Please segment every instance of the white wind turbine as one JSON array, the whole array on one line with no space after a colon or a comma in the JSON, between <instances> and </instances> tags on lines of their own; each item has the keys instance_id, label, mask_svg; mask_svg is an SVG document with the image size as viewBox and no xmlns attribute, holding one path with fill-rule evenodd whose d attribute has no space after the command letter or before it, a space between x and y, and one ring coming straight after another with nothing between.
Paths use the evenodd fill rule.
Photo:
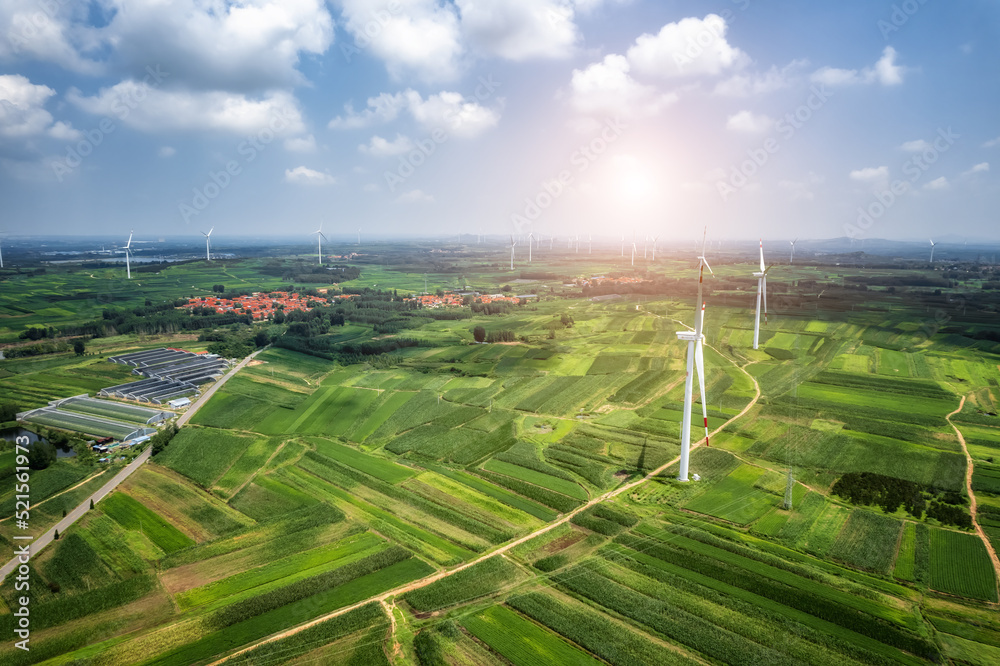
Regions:
<instances>
[{"instance_id":1,"label":"white wind turbine","mask_svg":"<svg viewBox=\"0 0 1000 666\"><path fill-rule=\"evenodd\" d=\"M510 249L511 253L510 258L510 270L513 271L514 269L514 257L516 242L512 234L510 237Z\"/></svg>"},{"instance_id":2,"label":"white wind turbine","mask_svg":"<svg viewBox=\"0 0 1000 666\"><path fill-rule=\"evenodd\" d=\"M131 279L130 270L130 258L132 238L134 231L130 229L130 234L127 243L125 247L125 252L127 275L127 279Z\"/></svg>"},{"instance_id":3,"label":"white wind turbine","mask_svg":"<svg viewBox=\"0 0 1000 666\"><path fill-rule=\"evenodd\" d=\"M708 434L707 407L703 351L704 337L703 332L705 305L703 298L703 285L704 269L708 268L709 272L714 274L704 256L704 240L702 254L698 257L700 264L699 269L698 296L696 308L696 321L694 331L677 331L677 339L688 342L683 415L681 439L681 453L678 480L687 483L690 452L690 436L694 371L696 366L699 379L705 431L705 441L708 446Z\"/></svg>"},{"instance_id":4,"label":"white wind turbine","mask_svg":"<svg viewBox=\"0 0 1000 666\"><path fill-rule=\"evenodd\" d=\"M358 228L357 233L357 245L360 245L361 239L361 228Z\"/></svg>"},{"instance_id":5,"label":"white wind turbine","mask_svg":"<svg viewBox=\"0 0 1000 666\"><path fill-rule=\"evenodd\" d=\"M532 244L534 240L533 232L529 232L528 236L529 254L528 262L531 263L532 259Z\"/></svg>"},{"instance_id":6,"label":"white wind turbine","mask_svg":"<svg viewBox=\"0 0 1000 666\"><path fill-rule=\"evenodd\" d=\"M658 236L652 236L652 246L651 259L654 263L655 261L656 244L657 242Z\"/></svg>"},{"instance_id":7,"label":"white wind turbine","mask_svg":"<svg viewBox=\"0 0 1000 666\"><path fill-rule=\"evenodd\" d=\"M211 260L210 253L210 237L214 229L214 225L209 232L205 233L206 232L201 232L206 238L206 260L209 261Z\"/></svg>"},{"instance_id":8,"label":"white wind turbine","mask_svg":"<svg viewBox=\"0 0 1000 666\"><path fill-rule=\"evenodd\" d=\"M649 236L645 234L644 239L644 249L643 258L646 259L647 257Z\"/></svg>"},{"instance_id":9,"label":"white wind turbine","mask_svg":"<svg viewBox=\"0 0 1000 666\"><path fill-rule=\"evenodd\" d=\"M760 244L760 272L753 272L753 276L758 278L758 289L754 332L753 345L753 349L758 349L761 308L762 300L765 319L766 321L766 276L770 268L766 268L764 262L762 244L762 238Z\"/></svg>"},{"instance_id":10,"label":"white wind turbine","mask_svg":"<svg viewBox=\"0 0 1000 666\"><path fill-rule=\"evenodd\" d=\"M313 233L317 235L317 245L318 261L319 265L322 265L322 255L321 244L322 240L327 239L322 231L322 222L318 229Z\"/></svg>"},{"instance_id":11,"label":"white wind turbine","mask_svg":"<svg viewBox=\"0 0 1000 666\"><path fill-rule=\"evenodd\" d=\"M621 239L621 256L623 259L624 255L624 252L625 238L624 234L622 234Z\"/></svg>"},{"instance_id":12,"label":"white wind turbine","mask_svg":"<svg viewBox=\"0 0 1000 666\"><path fill-rule=\"evenodd\" d=\"M592 254L592 234L588 234L588 254Z\"/></svg>"},{"instance_id":13,"label":"white wind turbine","mask_svg":"<svg viewBox=\"0 0 1000 666\"><path fill-rule=\"evenodd\" d=\"M579 234L577 234L575 240L576 249L576 253L578 254L580 249L580 238Z\"/></svg>"},{"instance_id":14,"label":"white wind turbine","mask_svg":"<svg viewBox=\"0 0 1000 666\"><path fill-rule=\"evenodd\" d=\"M931 249L930 258L930 263L933 263L934 254L934 250L937 243L935 243L931 238L930 240Z\"/></svg>"},{"instance_id":15,"label":"white wind turbine","mask_svg":"<svg viewBox=\"0 0 1000 666\"><path fill-rule=\"evenodd\" d=\"M2 246L2 241L0 241L0 268L3 268Z\"/></svg>"},{"instance_id":16,"label":"white wind turbine","mask_svg":"<svg viewBox=\"0 0 1000 666\"><path fill-rule=\"evenodd\" d=\"M634 268L634 262L637 251L636 244L635 240L633 238L633 241L631 245L631 264Z\"/></svg>"},{"instance_id":17,"label":"white wind turbine","mask_svg":"<svg viewBox=\"0 0 1000 666\"><path fill-rule=\"evenodd\" d=\"M797 242L798 238L794 239L796 240L790 241L791 251L790 258L790 262L788 263L792 264L794 259L794 251L795 243Z\"/></svg>"}]
</instances>

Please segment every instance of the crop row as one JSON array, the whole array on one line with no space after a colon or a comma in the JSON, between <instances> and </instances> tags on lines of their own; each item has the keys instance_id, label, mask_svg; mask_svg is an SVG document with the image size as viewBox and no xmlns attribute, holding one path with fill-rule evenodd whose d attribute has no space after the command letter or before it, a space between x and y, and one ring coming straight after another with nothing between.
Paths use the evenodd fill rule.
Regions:
<instances>
[{"instance_id":1,"label":"crop row","mask_svg":"<svg viewBox=\"0 0 1000 666\"><path fill-rule=\"evenodd\" d=\"M570 511L582 503L570 497L549 490L540 486L503 474L494 473L483 469L469 470L483 478L501 487L506 488L535 501L564 513Z\"/></svg>"},{"instance_id":2,"label":"crop row","mask_svg":"<svg viewBox=\"0 0 1000 666\"><path fill-rule=\"evenodd\" d=\"M565 642L557 635L541 627L504 606L494 606L476 614L464 618L462 624L471 633L515 666L536 666L540 664L558 664L562 666L600 666L601 662L579 649Z\"/></svg>"},{"instance_id":3,"label":"crop row","mask_svg":"<svg viewBox=\"0 0 1000 666\"><path fill-rule=\"evenodd\" d=\"M608 467L589 458L579 455L571 448L554 445L546 448L545 455L546 460L558 466L576 474L595 486L601 488L606 488L612 485L613 480L610 476Z\"/></svg>"},{"instance_id":4,"label":"crop row","mask_svg":"<svg viewBox=\"0 0 1000 666\"><path fill-rule=\"evenodd\" d=\"M555 519L557 514L547 507L474 476L462 471L455 471L443 466L430 465L427 467L439 474L514 508L547 522Z\"/></svg>"},{"instance_id":5,"label":"crop row","mask_svg":"<svg viewBox=\"0 0 1000 666\"><path fill-rule=\"evenodd\" d=\"M54 464L43 470L30 472L31 504L36 505L47 498L72 485L76 484L87 476L88 472L78 467L65 464ZM3 499L0 503L0 516L8 517L13 515L15 506L14 483L4 484L6 492L0 495Z\"/></svg>"},{"instance_id":6,"label":"crop row","mask_svg":"<svg viewBox=\"0 0 1000 666\"><path fill-rule=\"evenodd\" d=\"M171 468L196 482L205 488L210 488L213 484L244 452L255 439L214 428L186 428L181 429L164 452L157 457L157 462Z\"/></svg>"},{"instance_id":7,"label":"crop row","mask_svg":"<svg viewBox=\"0 0 1000 666\"><path fill-rule=\"evenodd\" d=\"M658 388L666 384L671 377L670 373L659 371L648 371L642 373L609 397L609 402L638 404L652 397Z\"/></svg>"},{"instance_id":8,"label":"crop row","mask_svg":"<svg viewBox=\"0 0 1000 666\"><path fill-rule=\"evenodd\" d=\"M521 480L562 494L580 501L584 501L588 498L587 491L577 483L543 472L493 458L482 467L489 471L516 478ZM566 474L561 469L559 473Z\"/></svg>"},{"instance_id":9,"label":"crop row","mask_svg":"<svg viewBox=\"0 0 1000 666\"><path fill-rule=\"evenodd\" d=\"M912 395L945 400L954 400L953 394L932 381L909 379L899 379L874 375L842 372L828 370L818 373L809 380L816 383L853 388L860 388L905 395Z\"/></svg>"},{"instance_id":10,"label":"crop row","mask_svg":"<svg viewBox=\"0 0 1000 666\"><path fill-rule=\"evenodd\" d=\"M419 612L430 612L475 599L496 592L524 576L518 567L504 557L493 557L450 576L439 580L426 586L407 593L404 598L410 606Z\"/></svg>"},{"instance_id":11,"label":"crop row","mask_svg":"<svg viewBox=\"0 0 1000 666\"><path fill-rule=\"evenodd\" d=\"M520 442L494 458L506 462L565 480L575 484L575 478L569 473L546 463L539 459L535 445L529 442Z\"/></svg>"},{"instance_id":12,"label":"crop row","mask_svg":"<svg viewBox=\"0 0 1000 666\"><path fill-rule=\"evenodd\" d=\"M99 505L102 511L126 529L139 531L166 553L170 553L193 545L194 541L175 527L161 516L127 494L120 492L115 492L106 497Z\"/></svg>"}]
</instances>

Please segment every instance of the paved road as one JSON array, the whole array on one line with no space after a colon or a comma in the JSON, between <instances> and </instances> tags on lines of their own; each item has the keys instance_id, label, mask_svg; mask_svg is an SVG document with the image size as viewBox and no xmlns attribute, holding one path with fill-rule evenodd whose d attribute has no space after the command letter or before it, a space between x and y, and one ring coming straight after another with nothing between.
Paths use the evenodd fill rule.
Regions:
<instances>
[{"instance_id":1,"label":"paved road","mask_svg":"<svg viewBox=\"0 0 1000 666\"><path fill-rule=\"evenodd\" d=\"M15 541L15 548L26 543L31 543L30 552L32 557L50 543L53 539L55 529L63 534L67 528L84 515L89 509L91 499L95 504L113 490L146 461L151 456L151 446L144 451L96 492L75 508L70 511L52 528L39 537L31 541ZM0 568L0 580L4 579L19 564L16 557Z\"/></svg>"},{"instance_id":2,"label":"paved road","mask_svg":"<svg viewBox=\"0 0 1000 666\"><path fill-rule=\"evenodd\" d=\"M112 479L82 503L71 511L52 528L36 539L29 541L15 541L15 548L27 543L31 544L29 554L33 557L52 541L56 529L61 534L88 511L91 500L96 504L140 467L151 456L151 445L147 448ZM178 426L184 425L207 401L214 393L219 388L257 355L262 349L253 353L238 364L200 396L176 422ZM15 557L0 568L0 582L13 571L20 561Z\"/></svg>"}]
</instances>

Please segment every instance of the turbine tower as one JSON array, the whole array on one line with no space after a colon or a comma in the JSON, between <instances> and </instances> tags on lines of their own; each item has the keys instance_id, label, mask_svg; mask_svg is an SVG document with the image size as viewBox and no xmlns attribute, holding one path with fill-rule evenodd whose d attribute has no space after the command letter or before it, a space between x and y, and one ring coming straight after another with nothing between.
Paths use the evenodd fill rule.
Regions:
<instances>
[{"instance_id":1,"label":"turbine tower","mask_svg":"<svg viewBox=\"0 0 1000 666\"><path fill-rule=\"evenodd\" d=\"M318 261L319 265L322 265L322 258L321 241L326 238L322 231L322 222L318 229L313 233L317 235L317 245Z\"/></svg>"},{"instance_id":2,"label":"turbine tower","mask_svg":"<svg viewBox=\"0 0 1000 666\"><path fill-rule=\"evenodd\" d=\"M532 259L532 244L534 240L533 232L529 232L528 236L529 254L528 262L531 263Z\"/></svg>"},{"instance_id":3,"label":"turbine tower","mask_svg":"<svg viewBox=\"0 0 1000 666\"><path fill-rule=\"evenodd\" d=\"M513 271L514 269L514 249L516 245L516 242L512 234L510 237L510 249L511 253L510 258L510 270Z\"/></svg>"},{"instance_id":4,"label":"turbine tower","mask_svg":"<svg viewBox=\"0 0 1000 666\"><path fill-rule=\"evenodd\" d=\"M211 262L210 251L210 237L214 229L214 225L210 230L210 231L206 233L201 231L202 235L206 237L206 260Z\"/></svg>"},{"instance_id":5,"label":"turbine tower","mask_svg":"<svg viewBox=\"0 0 1000 666\"><path fill-rule=\"evenodd\" d=\"M794 256L794 251L795 243L797 242L798 238L794 239L796 240L790 241L791 250L790 259L790 265L793 264Z\"/></svg>"},{"instance_id":6,"label":"turbine tower","mask_svg":"<svg viewBox=\"0 0 1000 666\"><path fill-rule=\"evenodd\" d=\"M631 247L631 264L634 268L634 262L637 251L635 241L633 240Z\"/></svg>"},{"instance_id":7,"label":"turbine tower","mask_svg":"<svg viewBox=\"0 0 1000 666\"><path fill-rule=\"evenodd\" d=\"M931 249L930 258L930 263L933 263L934 255L934 250L937 243L935 243L931 238L930 240Z\"/></svg>"},{"instance_id":8,"label":"turbine tower","mask_svg":"<svg viewBox=\"0 0 1000 666\"><path fill-rule=\"evenodd\" d=\"M690 452L690 437L693 383L695 366L697 366L703 411L706 446L708 445L707 405L704 372L703 345L704 340L703 329L705 306L703 298L703 284L704 270L707 266L710 273L714 274L704 256L704 239L702 255L698 257L700 264L699 268L698 297L696 307L696 321L694 331L677 331L677 339L688 342L683 415L681 439L681 453L678 480L687 483Z\"/></svg>"},{"instance_id":9,"label":"turbine tower","mask_svg":"<svg viewBox=\"0 0 1000 666\"><path fill-rule=\"evenodd\" d=\"M2 242L0 242L0 268L3 268L2 246Z\"/></svg>"},{"instance_id":10,"label":"turbine tower","mask_svg":"<svg viewBox=\"0 0 1000 666\"><path fill-rule=\"evenodd\" d=\"M593 253L592 252L592 234L588 234L588 255ZM2 257L0 257L0 260L2 260Z\"/></svg>"},{"instance_id":11,"label":"turbine tower","mask_svg":"<svg viewBox=\"0 0 1000 666\"><path fill-rule=\"evenodd\" d=\"M357 233L357 245L360 245L361 239L361 228L358 228ZM461 237L461 233L460 236L458 237Z\"/></svg>"},{"instance_id":12,"label":"turbine tower","mask_svg":"<svg viewBox=\"0 0 1000 666\"><path fill-rule=\"evenodd\" d=\"M652 236L652 244L651 261L655 262L656 243L657 243L658 236Z\"/></svg>"},{"instance_id":13,"label":"turbine tower","mask_svg":"<svg viewBox=\"0 0 1000 666\"><path fill-rule=\"evenodd\" d=\"M125 247L125 252L127 275L127 279L131 279L130 270L130 257L132 237L134 232L133 230L130 230L130 234L127 243Z\"/></svg>"},{"instance_id":14,"label":"turbine tower","mask_svg":"<svg viewBox=\"0 0 1000 666\"><path fill-rule=\"evenodd\" d=\"M760 272L753 272L753 276L758 278L758 289L754 332L753 345L753 349L758 349L760 321L761 307L762 299L763 301L763 308L766 321L766 274L770 269L765 267L762 245L762 238L760 244Z\"/></svg>"},{"instance_id":15,"label":"turbine tower","mask_svg":"<svg viewBox=\"0 0 1000 666\"><path fill-rule=\"evenodd\" d=\"M625 238L624 234L622 234L621 239L621 256L623 259L624 255L624 250Z\"/></svg>"}]
</instances>

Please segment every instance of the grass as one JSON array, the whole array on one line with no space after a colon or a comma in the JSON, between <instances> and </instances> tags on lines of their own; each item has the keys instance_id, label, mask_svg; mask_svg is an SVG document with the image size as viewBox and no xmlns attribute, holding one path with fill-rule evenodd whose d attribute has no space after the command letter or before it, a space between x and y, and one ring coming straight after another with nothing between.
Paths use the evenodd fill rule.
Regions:
<instances>
[{"instance_id":1,"label":"grass","mask_svg":"<svg viewBox=\"0 0 1000 666\"><path fill-rule=\"evenodd\" d=\"M128 530L138 530L167 554L193 545L194 541L165 520L159 515L128 495L121 492L114 492L100 502L99 507L103 512Z\"/></svg>"},{"instance_id":2,"label":"grass","mask_svg":"<svg viewBox=\"0 0 1000 666\"><path fill-rule=\"evenodd\" d=\"M851 514L829 552L830 556L858 567L880 573L888 573L895 557L897 545L902 527L902 522L896 519L856 508Z\"/></svg>"},{"instance_id":3,"label":"grass","mask_svg":"<svg viewBox=\"0 0 1000 666\"><path fill-rule=\"evenodd\" d=\"M233 433L215 428L185 427L174 438L167 449L157 457L157 462L171 468L193 480L205 488L211 488L219 477L237 461L257 438Z\"/></svg>"},{"instance_id":4,"label":"grass","mask_svg":"<svg viewBox=\"0 0 1000 666\"><path fill-rule=\"evenodd\" d=\"M984 545L978 536L933 528L930 531L930 584L932 588L950 594L989 601L997 601L996 575Z\"/></svg>"},{"instance_id":5,"label":"grass","mask_svg":"<svg viewBox=\"0 0 1000 666\"><path fill-rule=\"evenodd\" d=\"M688 510L714 516L741 525L746 525L761 517L780 502L776 497L757 488L753 484L764 474L763 470L746 465L742 465L685 505Z\"/></svg>"},{"instance_id":6,"label":"grass","mask_svg":"<svg viewBox=\"0 0 1000 666\"><path fill-rule=\"evenodd\" d=\"M315 438L305 438L315 446L317 451L336 461L381 480L393 484L398 484L413 476L416 472L411 469L387 460L363 453L355 449L325 439Z\"/></svg>"},{"instance_id":7,"label":"grass","mask_svg":"<svg viewBox=\"0 0 1000 666\"><path fill-rule=\"evenodd\" d=\"M563 666L598 666L602 662L563 640L557 635L543 628L504 606L494 606L477 614L463 618L462 625L472 634L515 666L536 666L540 664L559 664Z\"/></svg>"}]
</instances>

